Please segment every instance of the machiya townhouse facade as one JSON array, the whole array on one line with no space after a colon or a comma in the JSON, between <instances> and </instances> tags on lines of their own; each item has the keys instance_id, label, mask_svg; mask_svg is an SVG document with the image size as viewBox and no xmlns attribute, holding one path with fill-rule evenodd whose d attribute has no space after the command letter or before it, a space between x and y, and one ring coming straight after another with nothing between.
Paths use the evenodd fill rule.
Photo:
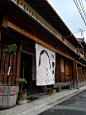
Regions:
<instances>
[{"instance_id":1,"label":"machiya townhouse facade","mask_svg":"<svg viewBox=\"0 0 86 115\"><path fill-rule=\"evenodd\" d=\"M0 0L0 84L1 86L6 85L10 85L14 86L15 85L19 85L19 83L14 79L18 78L22 78L23 76L23 66L25 62L24 75L25 79L26 79L28 84L24 85L25 90L26 89L31 89L44 87L44 90L49 87L55 88L59 88L66 86L70 86L74 84L75 88L79 88L81 86L86 85L86 59L83 57L86 57L85 53L84 52L84 47L75 37L59 16L48 2L47 0ZM16 44L17 48L16 55L10 55L8 53L4 59L3 55L3 49L10 44ZM10 59L12 60L11 63L11 69L9 73L9 75L7 75L9 67Z\"/></svg>"}]
</instances>

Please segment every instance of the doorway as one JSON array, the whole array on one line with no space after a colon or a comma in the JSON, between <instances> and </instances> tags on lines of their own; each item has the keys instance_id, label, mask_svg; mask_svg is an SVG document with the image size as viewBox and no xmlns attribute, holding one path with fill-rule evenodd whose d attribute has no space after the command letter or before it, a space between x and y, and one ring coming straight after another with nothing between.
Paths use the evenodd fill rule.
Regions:
<instances>
[{"instance_id":1,"label":"doorway","mask_svg":"<svg viewBox=\"0 0 86 115\"><path fill-rule=\"evenodd\" d=\"M41 91L41 87L37 86L36 85L36 59L35 55L29 54L25 52L22 52L21 55L21 67L20 76L22 79L24 75L25 80L26 78L27 84L24 83L24 87L23 88L27 90L27 95L32 95L38 93L42 92ZM25 66L24 68L24 64L25 62Z\"/></svg>"},{"instance_id":2,"label":"doorway","mask_svg":"<svg viewBox=\"0 0 86 115\"><path fill-rule=\"evenodd\" d=\"M24 76L25 80L26 78L27 84L24 83L24 89L30 89L32 84L32 55L27 54L22 52L21 55L21 66L20 77L23 78Z\"/></svg>"},{"instance_id":3,"label":"doorway","mask_svg":"<svg viewBox=\"0 0 86 115\"><path fill-rule=\"evenodd\" d=\"M72 65L71 67L70 63L65 63L65 70L66 78L66 82L71 82L72 80Z\"/></svg>"}]
</instances>

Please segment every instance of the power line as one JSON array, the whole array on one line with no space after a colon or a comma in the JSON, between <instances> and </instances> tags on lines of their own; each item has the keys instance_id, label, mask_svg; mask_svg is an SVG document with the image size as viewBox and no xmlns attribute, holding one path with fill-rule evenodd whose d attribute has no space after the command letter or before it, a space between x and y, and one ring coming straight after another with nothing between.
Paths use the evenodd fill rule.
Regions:
<instances>
[{"instance_id":1,"label":"power line","mask_svg":"<svg viewBox=\"0 0 86 115\"><path fill-rule=\"evenodd\" d=\"M85 20L82 13L78 3L77 1L73 0L80 14L80 15L82 18L85 24Z\"/></svg>"},{"instance_id":2,"label":"power line","mask_svg":"<svg viewBox=\"0 0 86 115\"><path fill-rule=\"evenodd\" d=\"M81 17L84 22L85 26L86 25L86 21L85 20L81 9L79 4L78 4L77 0L73 0L79 12ZM84 11L84 10L83 9L83 11Z\"/></svg>"},{"instance_id":3,"label":"power line","mask_svg":"<svg viewBox=\"0 0 86 115\"><path fill-rule=\"evenodd\" d=\"M86 14L85 9L83 5L82 0L80 0L82 1L78 0L82 10L85 18L86 20Z\"/></svg>"}]
</instances>

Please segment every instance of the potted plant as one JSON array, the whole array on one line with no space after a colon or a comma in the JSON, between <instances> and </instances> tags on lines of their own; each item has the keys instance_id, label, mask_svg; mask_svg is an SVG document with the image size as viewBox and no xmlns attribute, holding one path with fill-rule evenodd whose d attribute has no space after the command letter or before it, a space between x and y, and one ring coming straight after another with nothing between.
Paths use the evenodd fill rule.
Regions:
<instances>
[{"instance_id":1,"label":"potted plant","mask_svg":"<svg viewBox=\"0 0 86 115\"><path fill-rule=\"evenodd\" d=\"M18 81L22 84L21 85L18 96L18 104L25 104L27 101L26 96L27 98L27 91L24 89L23 91L23 86L25 82L27 85L27 80L26 82L25 78L19 78L15 80Z\"/></svg>"}]
</instances>

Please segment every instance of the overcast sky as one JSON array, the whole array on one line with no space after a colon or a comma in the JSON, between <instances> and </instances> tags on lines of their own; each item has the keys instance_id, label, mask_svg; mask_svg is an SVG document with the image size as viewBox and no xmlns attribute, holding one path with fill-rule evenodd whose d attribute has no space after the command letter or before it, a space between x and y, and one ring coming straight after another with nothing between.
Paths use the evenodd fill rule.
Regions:
<instances>
[{"instance_id":1,"label":"overcast sky","mask_svg":"<svg viewBox=\"0 0 86 115\"><path fill-rule=\"evenodd\" d=\"M76 32L80 30L77 30L77 28L81 29L86 30L86 26L83 21L75 4L73 0L48 0L48 1L52 6L54 9L59 15L68 27L71 31L73 33L75 33ZM84 8L85 8L85 12L86 10L86 0L82 0ZM80 38L81 36L80 32L77 33L73 35L77 36L76 37ZM86 31L84 32L83 33L86 39Z\"/></svg>"}]
</instances>

